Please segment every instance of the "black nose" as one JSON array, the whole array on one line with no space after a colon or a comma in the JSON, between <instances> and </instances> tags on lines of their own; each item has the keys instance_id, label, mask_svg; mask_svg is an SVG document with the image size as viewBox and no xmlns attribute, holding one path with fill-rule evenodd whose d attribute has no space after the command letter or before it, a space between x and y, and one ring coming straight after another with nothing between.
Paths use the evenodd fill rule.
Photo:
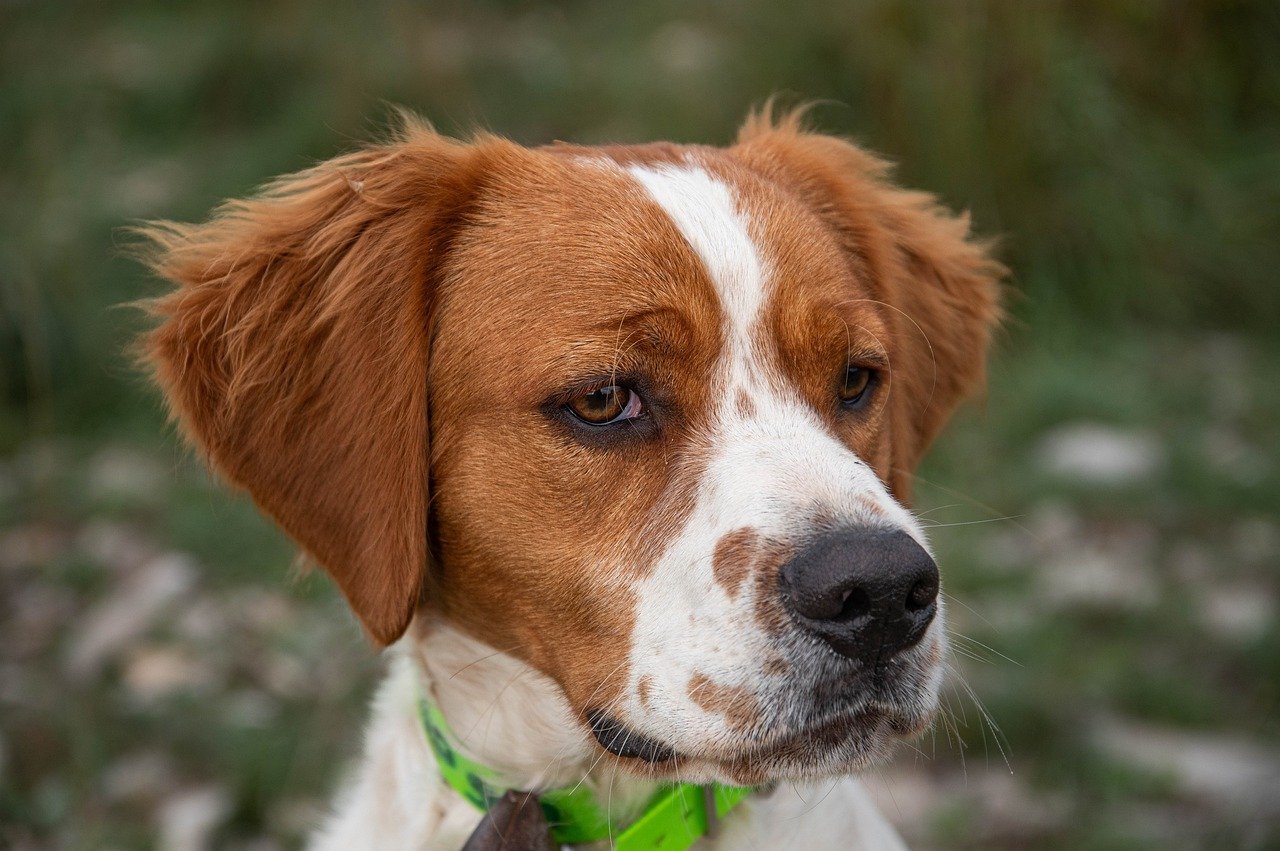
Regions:
<instances>
[{"instance_id":1,"label":"black nose","mask_svg":"<svg viewBox=\"0 0 1280 851\"><path fill-rule=\"evenodd\" d=\"M839 653L872 666L888 661L893 655L917 643L936 614L939 577L936 565L926 551L907 533L894 530L850 529L825 534L813 541L782 567L780 580L785 602L800 626L823 640Z\"/></svg>"}]
</instances>

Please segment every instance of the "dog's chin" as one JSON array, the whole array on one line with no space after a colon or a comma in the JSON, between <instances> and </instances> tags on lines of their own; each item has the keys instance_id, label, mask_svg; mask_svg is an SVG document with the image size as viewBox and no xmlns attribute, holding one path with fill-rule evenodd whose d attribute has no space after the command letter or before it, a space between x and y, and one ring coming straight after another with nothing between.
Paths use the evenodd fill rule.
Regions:
<instances>
[{"instance_id":1,"label":"dog's chin","mask_svg":"<svg viewBox=\"0 0 1280 851\"><path fill-rule=\"evenodd\" d=\"M614 756L625 770L655 779L700 783L715 782L743 786L758 786L774 782L817 780L856 773L887 760L900 740L916 737L931 724L936 710L906 713L895 709L873 708L841 714L797 729L758 733L746 742L702 748L677 748L634 731L609 716L598 714L592 720L592 731L601 747Z\"/></svg>"}]
</instances>

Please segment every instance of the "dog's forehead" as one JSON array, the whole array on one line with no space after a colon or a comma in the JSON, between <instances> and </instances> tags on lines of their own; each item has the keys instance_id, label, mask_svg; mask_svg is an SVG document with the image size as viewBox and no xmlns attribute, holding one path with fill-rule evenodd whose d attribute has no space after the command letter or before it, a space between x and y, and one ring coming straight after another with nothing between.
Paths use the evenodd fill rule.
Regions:
<instances>
[{"instance_id":1,"label":"dog's forehead","mask_svg":"<svg viewBox=\"0 0 1280 851\"><path fill-rule=\"evenodd\" d=\"M833 234L813 209L788 187L763 178L712 148L680 159L629 163L625 170L644 187L651 200L663 209L697 256L714 289L726 332L750 336L753 359L762 356L761 345L786 359L790 352L811 350L825 341L849 348L881 348L875 337L882 328L857 260L839 248Z\"/></svg>"},{"instance_id":2,"label":"dog's forehead","mask_svg":"<svg viewBox=\"0 0 1280 851\"><path fill-rule=\"evenodd\" d=\"M499 294L515 307L555 300L558 314L633 312L683 306L708 284L704 271L671 218L649 198L641 185L623 168L609 158L589 156L559 156L539 151L522 151L523 159L506 165L467 219L471 226L461 235L456 266L466 269L482 268L520 286Z\"/></svg>"},{"instance_id":3,"label":"dog's forehead","mask_svg":"<svg viewBox=\"0 0 1280 851\"><path fill-rule=\"evenodd\" d=\"M500 163L487 191L478 199L452 245L437 297L433 360L466 356L471 373L518 359L524 368L558 374L575 371L565 359L581 364L604 358L626 343L640 321L649 333L690 338L678 340L683 348L698 347L714 352L717 302L705 272L671 220L627 173L609 162L523 150L509 162Z\"/></svg>"},{"instance_id":4,"label":"dog's forehead","mask_svg":"<svg viewBox=\"0 0 1280 851\"><path fill-rule=\"evenodd\" d=\"M568 149L556 152L524 151L520 159L507 164L473 212L455 247L441 302L441 321L482 316L485 333L454 335L469 352L504 355L517 343L525 361L561 372L565 356L593 357L592 344L611 347L652 337L692 365L709 362L733 333L747 331L779 351L811 349L816 338L846 339L852 326L864 330L875 324L855 302L858 284L846 258L815 214L785 188L764 180L716 149L665 146L654 149Z\"/></svg>"}]
</instances>

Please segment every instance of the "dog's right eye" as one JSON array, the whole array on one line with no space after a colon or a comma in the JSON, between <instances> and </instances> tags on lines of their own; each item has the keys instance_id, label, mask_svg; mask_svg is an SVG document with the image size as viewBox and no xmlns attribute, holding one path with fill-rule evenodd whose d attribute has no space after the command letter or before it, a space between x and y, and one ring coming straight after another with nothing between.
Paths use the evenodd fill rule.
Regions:
<instances>
[{"instance_id":1,"label":"dog's right eye","mask_svg":"<svg viewBox=\"0 0 1280 851\"><path fill-rule=\"evenodd\" d=\"M639 395L629 388L618 385L610 385L578 395L565 404L565 409L575 418L585 424L592 426L604 426L635 419L641 415L643 408Z\"/></svg>"}]
</instances>

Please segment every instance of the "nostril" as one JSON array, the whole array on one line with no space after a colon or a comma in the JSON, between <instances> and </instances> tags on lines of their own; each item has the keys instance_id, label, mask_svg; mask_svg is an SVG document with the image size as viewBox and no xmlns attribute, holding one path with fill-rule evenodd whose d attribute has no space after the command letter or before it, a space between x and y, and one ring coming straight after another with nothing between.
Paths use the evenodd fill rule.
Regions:
<instances>
[{"instance_id":1,"label":"nostril","mask_svg":"<svg viewBox=\"0 0 1280 851\"><path fill-rule=\"evenodd\" d=\"M906 600L906 610L910 612L917 612L930 606L935 602L938 591L938 582L932 578L927 578L916 582L909 591Z\"/></svg>"},{"instance_id":2,"label":"nostril","mask_svg":"<svg viewBox=\"0 0 1280 851\"><path fill-rule=\"evenodd\" d=\"M840 609L834 620L853 621L869 613L871 608L871 600L866 590L856 586L843 592Z\"/></svg>"}]
</instances>

